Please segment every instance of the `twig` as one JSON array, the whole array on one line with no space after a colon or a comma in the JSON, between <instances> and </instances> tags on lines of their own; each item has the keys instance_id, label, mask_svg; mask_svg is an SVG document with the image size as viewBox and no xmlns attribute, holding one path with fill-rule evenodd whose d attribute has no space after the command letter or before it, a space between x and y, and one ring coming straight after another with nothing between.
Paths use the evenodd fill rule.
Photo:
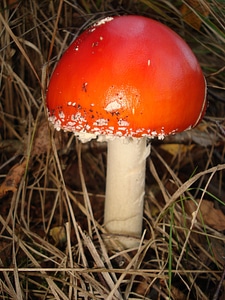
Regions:
<instances>
[{"instance_id":1,"label":"twig","mask_svg":"<svg viewBox=\"0 0 225 300\"><path fill-rule=\"evenodd\" d=\"M224 263L222 275L218 285L215 293L212 300L218 300L219 298L219 293L221 289L225 276L225 265Z\"/></svg>"}]
</instances>

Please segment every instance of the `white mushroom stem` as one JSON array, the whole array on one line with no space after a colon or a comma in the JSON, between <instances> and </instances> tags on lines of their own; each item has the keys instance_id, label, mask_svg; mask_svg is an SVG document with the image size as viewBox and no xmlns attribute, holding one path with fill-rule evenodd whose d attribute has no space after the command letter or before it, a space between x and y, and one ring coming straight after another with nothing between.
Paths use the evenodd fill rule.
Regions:
<instances>
[{"instance_id":1,"label":"white mushroom stem","mask_svg":"<svg viewBox=\"0 0 225 300\"><path fill-rule=\"evenodd\" d=\"M106 184L106 192L105 209L104 222L107 232L120 236L118 239L122 246L126 248L136 247L139 242L138 240L141 236L142 230L145 187L145 181L146 159L150 152L150 145L146 146L146 138L116 138L108 142L107 171Z\"/></svg>"}]
</instances>

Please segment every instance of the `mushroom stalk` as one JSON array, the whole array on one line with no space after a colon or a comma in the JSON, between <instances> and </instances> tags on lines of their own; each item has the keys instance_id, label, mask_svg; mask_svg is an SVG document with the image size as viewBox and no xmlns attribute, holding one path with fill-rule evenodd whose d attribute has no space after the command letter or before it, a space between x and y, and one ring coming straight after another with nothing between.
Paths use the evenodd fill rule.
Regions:
<instances>
[{"instance_id":1,"label":"mushroom stalk","mask_svg":"<svg viewBox=\"0 0 225 300\"><path fill-rule=\"evenodd\" d=\"M118 138L108 141L107 167L106 188L105 211L105 217L104 222L107 232L114 234L124 248L129 248L138 246L139 242L137 238L141 238L143 217L143 209L145 189L145 181L146 159L150 152L150 145L147 146L146 138Z\"/></svg>"}]
</instances>

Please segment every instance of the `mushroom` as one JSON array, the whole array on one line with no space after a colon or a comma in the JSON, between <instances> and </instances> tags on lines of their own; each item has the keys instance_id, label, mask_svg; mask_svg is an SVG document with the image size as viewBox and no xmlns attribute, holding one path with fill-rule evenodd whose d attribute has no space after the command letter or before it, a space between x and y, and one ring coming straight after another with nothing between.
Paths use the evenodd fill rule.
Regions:
<instances>
[{"instance_id":1,"label":"mushroom","mask_svg":"<svg viewBox=\"0 0 225 300\"><path fill-rule=\"evenodd\" d=\"M107 17L87 29L79 36L75 40L66 51L57 65L51 77L46 96L49 119L57 130L72 131L83 142L87 142L94 138L100 141L107 141L108 145L104 225L107 232L118 237L119 242L126 248L134 247L138 245L142 232L143 206L145 191L145 171L146 159L150 152L150 144L146 141L155 138L162 139L167 135L176 133L193 128L199 123L206 110L206 83L197 59L187 44L172 30L159 22L145 17L132 15L126 16Z\"/></svg>"}]
</instances>

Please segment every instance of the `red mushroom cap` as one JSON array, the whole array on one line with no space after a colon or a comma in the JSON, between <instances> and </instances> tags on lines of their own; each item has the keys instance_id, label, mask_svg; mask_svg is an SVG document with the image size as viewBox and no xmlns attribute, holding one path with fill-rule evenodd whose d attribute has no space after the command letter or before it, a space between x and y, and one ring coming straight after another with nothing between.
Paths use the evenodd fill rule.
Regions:
<instances>
[{"instance_id":1,"label":"red mushroom cap","mask_svg":"<svg viewBox=\"0 0 225 300\"><path fill-rule=\"evenodd\" d=\"M151 19L139 16L122 16L103 19L77 37L64 54L53 72L47 91L47 103L49 118L54 124L55 128L73 132L78 135L85 133L90 133L94 136L102 135L140 137L145 136L162 138L166 135L192 128L200 121L206 111L206 83L197 59L187 44L174 32L164 25Z\"/></svg>"}]
</instances>

